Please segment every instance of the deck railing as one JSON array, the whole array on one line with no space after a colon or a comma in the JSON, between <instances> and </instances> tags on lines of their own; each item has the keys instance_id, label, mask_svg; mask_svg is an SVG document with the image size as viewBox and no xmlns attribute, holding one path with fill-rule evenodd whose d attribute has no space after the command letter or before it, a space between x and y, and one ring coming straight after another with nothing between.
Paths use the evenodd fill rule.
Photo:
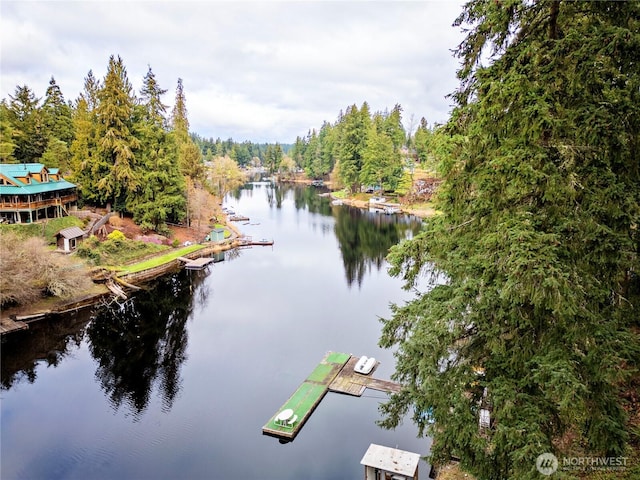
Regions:
<instances>
[{"instance_id":1,"label":"deck railing","mask_svg":"<svg viewBox=\"0 0 640 480\"><path fill-rule=\"evenodd\" d=\"M34 210L54 206L65 205L77 201L77 194L72 194L70 195L66 195L55 198L46 199L37 201L8 201L5 199L0 200L0 208L4 210L8 209L13 210Z\"/></svg>"}]
</instances>

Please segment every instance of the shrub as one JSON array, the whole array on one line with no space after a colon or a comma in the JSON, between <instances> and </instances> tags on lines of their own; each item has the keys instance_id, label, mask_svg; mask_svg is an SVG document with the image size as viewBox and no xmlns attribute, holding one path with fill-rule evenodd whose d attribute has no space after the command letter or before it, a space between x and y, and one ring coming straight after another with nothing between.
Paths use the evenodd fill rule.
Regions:
<instances>
[{"instance_id":1,"label":"shrub","mask_svg":"<svg viewBox=\"0 0 640 480\"><path fill-rule=\"evenodd\" d=\"M116 245L119 246L123 244L125 242L126 238L124 234L119 230L114 230L114 231L109 234L108 233L107 239L112 242Z\"/></svg>"},{"instance_id":2,"label":"shrub","mask_svg":"<svg viewBox=\"0 0 640 480\"><path fill-rule=\"evenodd\" d=\"M36 300L45 295L50 295L64 298L70 296L74 293L88 288L91 282L87 272L81 265L73 261L70 257L51 252L42 238L35 237L24 239L12 232L5 232L0 235L2 246L0 250L0 270L2 274L0 278L0 306L25 304Z\"/></svg>"}]
</instances>

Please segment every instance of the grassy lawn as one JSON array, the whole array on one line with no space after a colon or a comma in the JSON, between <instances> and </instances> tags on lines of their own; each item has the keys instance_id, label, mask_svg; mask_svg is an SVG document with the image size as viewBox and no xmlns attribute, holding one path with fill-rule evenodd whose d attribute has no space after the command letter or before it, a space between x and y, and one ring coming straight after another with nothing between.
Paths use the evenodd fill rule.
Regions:
<instances>
[{"instance_id":1,"label":"grassy lawn","mask_svg":"<svg viewBox=\"0 0 640 480\"><path fill-rule=\"evenodd\" d=\"M82 220L72 216L57 218L30 224L4 224L0 225L0 231L11 231L24 238L33 237L43 237L50 244L55 244L55 234L63 229L74 226L84 228L84 224Z\"/></svg>"},{"instance_id":2,"label":"grassy lawn","mask_svg":"<svg viewBox=\"0 0 640 480\"><path fill-rule=\"evenodd\" d=\"M124 266L118 268L118 274L122 275L134 273L153 268L173 261L182 256L205 248L205 245L196 244L171 251L163 255L159 255L140 262Z\"/></svg>"}]
</instances>

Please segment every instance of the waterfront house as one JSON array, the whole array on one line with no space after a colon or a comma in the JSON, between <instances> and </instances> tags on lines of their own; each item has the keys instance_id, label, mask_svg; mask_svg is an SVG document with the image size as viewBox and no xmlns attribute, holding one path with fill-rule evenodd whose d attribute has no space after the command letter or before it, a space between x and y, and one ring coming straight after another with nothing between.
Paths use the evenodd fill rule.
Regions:
<instances>
[{"instance_id":1,"label":"waterfront house","mask_svg":"<svg viewBox=\"0 0 640 480\"><path fill-rule=\"evenodd\" d=\"M65 180L61 175L58 168L49 168L41 163L22 163L18 164L0 164L0 217L1 221L12 223L31 223L39 220L64 216L77 202L77 189L75 185Z\"/></svg>"}]
</instances>

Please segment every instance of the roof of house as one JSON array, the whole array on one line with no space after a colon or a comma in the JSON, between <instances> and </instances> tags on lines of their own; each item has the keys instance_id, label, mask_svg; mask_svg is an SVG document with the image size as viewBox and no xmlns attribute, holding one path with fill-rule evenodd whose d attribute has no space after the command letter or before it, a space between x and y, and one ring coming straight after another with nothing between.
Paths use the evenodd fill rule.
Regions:
<instances>
[{"instance_id":1,"label":"roof of house","mask_svg":"<svg viewBox=\"0 0 640 480\"><path fill-rule=\"evenodd\" d=\"M420 454L374 444L371 444L362 459L361 464L367 466L378 468L382 470L412 478L415 474L420 458Z\"/></svg>"},{"instance_id":2,"label":"roof of house","mask_svg":"<svg viewBox=\"0 0 640 480\"><path fill-rule=\"evenodd\" d=\"M61 236L68 239L84 236L85 232L83 230L76 226L72 227L69 227L62 230L57 233L56 236Z\"/></svg>"},{"instance_id":3,"label":"roof of house","mask_svg":"<svg viewBox=\"0 0 640 480\"><path fill-rule=\"evenodd\" d=\"M59 168L47 168L43 163L22 163L20 164L0 164L0 176L5 177L12 185L0 185L0 194L13 195L35 194L67 189L76 188L76 185L61 178L57 180L49 178L48 182L40 182L32 176L43 172L52 175L59 175ZM23 183L19 178L29 177L29 183Z\"/></svg>"}]
</instances>

